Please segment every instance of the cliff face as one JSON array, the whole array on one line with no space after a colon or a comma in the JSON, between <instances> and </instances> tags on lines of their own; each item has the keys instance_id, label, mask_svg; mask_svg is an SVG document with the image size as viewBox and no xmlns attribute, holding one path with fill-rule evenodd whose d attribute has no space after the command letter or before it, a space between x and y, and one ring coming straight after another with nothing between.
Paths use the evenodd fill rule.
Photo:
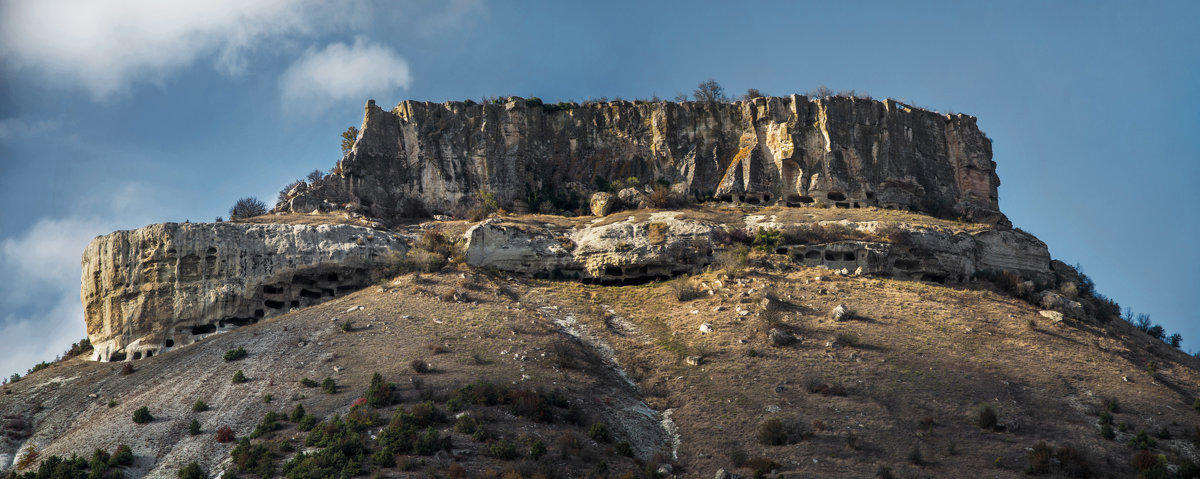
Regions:
<instances>
[{"instance_id":1,"label":"cliff face","mask_svg":"<svg viewBox=\"0 0 1200 479\"><path fill-rule=\"evenodd\" d=\"M83 253L81 294L89 339L95 347L94 360L136 359L190 343L209 334L219 332L338 296L371 284L390 251L406 252L405 243L389 234L359 226L213 223L165 223L96 237Z\"/></svg>"},{"instance_id":2,"label":"cliff face","mask_svg":"<svg viewBox=\"0 0 1200 479\"><path fill-rule=\"evenodd\" d=\"M294 189L279 209L303 212L355 204L368 215L394 220L421 209L435 213L449 212L482 190L493 192L503 206L536 209L544 199L570 204L596 190L595 177L611 181L635 176L643 183L661 180L677 192L718 200L853 208L871 206L916 210L941 216L1008 225L996 202L999 180L991 156L991 145L970 115L940 115L894 102L838 97L819 99L794 95L728 103L614 102L557 109L514 97L504 105L405 101L389 112L368 102L358 141L328 178Z\"/></svg>"}]
</instances>

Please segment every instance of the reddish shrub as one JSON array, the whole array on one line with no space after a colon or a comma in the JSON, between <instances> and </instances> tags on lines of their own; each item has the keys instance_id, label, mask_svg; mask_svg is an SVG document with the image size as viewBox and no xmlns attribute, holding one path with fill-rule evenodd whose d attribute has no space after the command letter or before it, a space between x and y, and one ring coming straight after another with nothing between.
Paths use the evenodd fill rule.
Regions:
<instances>
[{"instance_id":1,"label":"reddish shrub","mask_svg":"<svg viewBox=\"0 0 1200 479\"><path fill-rule=\"evenodd\" d=\"M229 443L237 440L232 430L229 426L221 426L216 433L216 441L220 443Z\"/></svg>"}]
</instances>

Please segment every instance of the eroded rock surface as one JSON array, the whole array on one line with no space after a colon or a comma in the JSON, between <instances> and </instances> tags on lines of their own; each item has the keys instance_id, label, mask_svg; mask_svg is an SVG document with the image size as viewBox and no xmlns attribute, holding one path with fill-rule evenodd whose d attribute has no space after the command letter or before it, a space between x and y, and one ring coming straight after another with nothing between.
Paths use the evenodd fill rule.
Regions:
<instances>
[{"instance_id":1,"label":"eroded rock surface","mask_svg":"<svg viewBox=\"0 0 1200 479\"><path fill-rule=\"evenodd\" d=\"M479 190L490 191L507 209L536 208L547 201L559 208L587 212L589 197L603 180L638 178L642 183L659 182L682 194L727 201L853 208L871 206L908 209L980 222L1008 224L998 206L997 179L989 139L978 129L975 117L932 113L895 102L839 97L817 99L794 95L725 103L693 102L616 102L546 107L514 96L505 104L402 102L389 112L368 101L359 139L329 177L291 190L278 208L296 213L349 207L388 221L423 213L446 213L475 198Z\"/></svg>"},{"instance_id":2,"label":"eroded rock surface","mask_svg":"<svg viewBox=\"0 0 1200 479\"><path fill-rule=\"evenodd\" d=\"M644 215L633 216L618 222L593 221L574 227L492 219L472 227L466 234L467 264L542 277L575 279L599 283L624 283L664 279L678 274L697 272L712 262L714 251L728 246L717 243L726 226L693 218L679 211L662 211ZM904 279L951 283L967 281L984 272L1010 271L1040 282L1051 282L1055 278L1047 246L1035 237L1017 230L994 229L972 232L959 232L914 226L900 226L907 230L902 242L848 240L816 244L780 244L774 252L787 255L797 264ZM851 228L869 231L880 226L878 222L841 222ZM755 222L759 227L780 228L787 226L768 222Z\"/></svg>"},{"instance_id":3,"label":"eroded rock surface","mask_svg":"<svg viewBox=\"0 0 1200 479\"><path fill-rule=\"evenodd\" d=\"M202 337L354 291L374 282L391 251L406 252L405 242L389 233L352 225L303 225L216 223L165 223L99 236L92 241L83 254L81 294L89 338L95 347L94 360L136 359L190 343Z\"/></svg>"},{"instance_id":4,"label":"eroded rock surface","mask_svg":"<svg viewBox=\"0 0 1200 479\"><path fill-rule=\"evenodd\" d=\"M650 214L646 221L630 220L604 224L595 224L577 229L554 225L491 219L474 226L466 232L466 261L472 266L489 267L538 277L576 279L594 283L619 283L668 278L680 274L697 272L712 261L714 237L722 228L718 225L694 219L680 219L678 212L664 211Z\"/></svg>"}]
</instances>

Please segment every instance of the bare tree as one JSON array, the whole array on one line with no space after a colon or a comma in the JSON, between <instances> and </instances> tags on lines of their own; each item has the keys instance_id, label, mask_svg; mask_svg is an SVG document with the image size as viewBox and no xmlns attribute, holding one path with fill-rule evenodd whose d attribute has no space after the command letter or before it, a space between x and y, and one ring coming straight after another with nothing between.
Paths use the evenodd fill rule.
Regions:
<instances>
[{"instance_id":1,"label":"bare tree","mask_svg":"<svg viewBox=\"0 0 1200 479\"><path fill-rule=\"evenodd\" d=\"M689 101L689 96L685 93L677 93L673 100L676 102L685 102Z\"/></svg>"},{"instance_id":2,"label":"bare tree","mask_svg":"<svg viewBox=\"0 0 1200 479\"><path fill-rule=\"evenodd\" d=\"M693 97L698 101L715 102L726 101L727 99L724 94L724 88L712 78L708 80L700 83L697 88L693 93Z\"/></svg>"},{"instance_id":3,"label":"bare tree","mask_svg":"<svg viewBox=\"0 0 1200 479\"><path fill-rule=\"evenodd\" d=\"M266 205L255 197L246 197L238 200L230 210L230 219L233 220L249 218L266 214L267 210Z\"/></svg>"},{"instance_id":4,"label":"bare tree","mask_svg":"<svg viewBox=\"0 0 1200 479\"><path fill-rule=\"evenodd\" d=\"M342 139L341 146L343 154L348 153L353 147L356 141L359 131L357 127L351 126L341 134Z\"/></svg>"},{"instance_id":5,"label":"bare tree","mask_svg":"<svg viewBox=\"0 0 1200 479\"><path fill-rule=\"evenodd\" d=\"M310 184L314 184L322 179L326 175L323 171L319 169L315 169L307 175L306 179Z\"/></svg>"},{"instance_id":6,"label":"bare tree","mask_svg":"<svg viewBox=\"0 0 1200 479\"><path fill-rule=\"evenodd\" d=\"M759 97L765 97L769 96L769 95L755 88L749 88L745 94L742 97L743 100L752 100Z\"/></svg>"}]
</instances>

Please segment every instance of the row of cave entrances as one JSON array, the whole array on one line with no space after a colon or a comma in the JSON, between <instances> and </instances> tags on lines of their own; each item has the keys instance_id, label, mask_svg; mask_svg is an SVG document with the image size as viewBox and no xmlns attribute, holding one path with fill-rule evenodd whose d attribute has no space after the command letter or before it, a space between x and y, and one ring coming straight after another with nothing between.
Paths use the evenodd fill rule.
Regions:
<instances>
[{"instance_id":1,"label":"row of cave entrances","mask_svg":"<svg viewBox=\"0 0 1200 479\"><path fill-rule=\"evenodd\" d=\"M371 272L365 269L336 272L311 272L294 274L289 281L263 285L246 295L253 301L261 301L260 307L254 309L250 317L231 317L173 332L161 345L162 351L169 350L177 345L184 346L195 342L210 334L227 331L243 326L254 324L265 318L285 313L291 309L312 305L354 292L371 284ZM160 349L141 348L130 353L123 350L112 354L107 361L138 360L151 357ZM184 336L178 337L181 332Z\"/></svg>"},{"instance_id":2,"label":"row of cave entrances","mask_svg":"<svg viewBox=\"0 0 1200 479\"><path fill-rule=\"evenodd\" d=\"M815 206L819 203L845 209L854 209L872 206L879 206L885 209L901 209L899 204L886 202L882 203L876 201L874 192L867 192L863 199L850 199L842 192L828 192L823 200L807 195L802 195L798 193L791 193L784 196L782 203L789 207ZM734 203L742 203L755 205L771 203L774 196L770 193L739 193L735 194L725 194L719 197L718 201Z\"/></svg>"}]
</instances>

